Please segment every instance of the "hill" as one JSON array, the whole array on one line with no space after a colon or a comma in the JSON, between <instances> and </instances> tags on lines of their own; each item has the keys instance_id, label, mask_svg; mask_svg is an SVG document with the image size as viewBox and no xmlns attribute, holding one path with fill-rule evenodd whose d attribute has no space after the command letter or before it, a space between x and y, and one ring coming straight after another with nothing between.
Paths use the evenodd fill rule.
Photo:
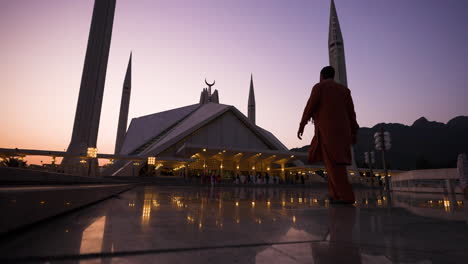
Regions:
<instances>
[{"instance_id":1,"label":"hill","mask_svg":"<svg viewBox=\"0 0 468 264\"><path fill-rule=\"evenodd\" d=\"M374 133L379 131L383 125L385 131L391 132L392 145L392 149L387 152L387 161L390 169L396 169L407 170L416 169L449 168L456 167L456 163L458 154L463 152L468 153L468 116L458 116L449 121L447 124L432 121L428 121L425 117L421 117L410 126L397 123L380 123L371 128L361 127L358 132L358 141L354 148L356 161L359 167L366 167L364 164L364 152L374 149ZM381 168L381 154L376 152L376 167ZM301 148L290 149L292 151L307 151L309 146L305 146Z\"/></svg>"}]
</instances>

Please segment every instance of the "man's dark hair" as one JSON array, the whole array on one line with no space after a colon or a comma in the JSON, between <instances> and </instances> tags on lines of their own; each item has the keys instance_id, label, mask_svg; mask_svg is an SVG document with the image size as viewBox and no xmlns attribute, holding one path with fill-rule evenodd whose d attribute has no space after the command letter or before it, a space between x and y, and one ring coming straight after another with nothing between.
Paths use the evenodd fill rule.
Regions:
<instances>
[{"instance_id":1,"label":"man's dark hair","mask_svg":"<svg viewBox=\"0 0 468 264\"><path fill-rule=\"evenodd\" d=\"M335 71L333 67L331 66L327 66L323 68L320 73L324 80L325 79L333 79L335 75Z\"/></svg>"}]
</instances>

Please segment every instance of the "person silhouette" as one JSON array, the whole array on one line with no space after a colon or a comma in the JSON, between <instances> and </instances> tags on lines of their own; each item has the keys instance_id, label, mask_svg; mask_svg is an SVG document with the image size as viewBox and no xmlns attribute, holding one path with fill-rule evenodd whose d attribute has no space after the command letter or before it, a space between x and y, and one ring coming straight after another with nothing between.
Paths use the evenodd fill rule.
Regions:
<instances>
[{"instance_id":1,"label":"person silhouette","mask_svg":"<svg viewBox=\"0 0 468 264\"><path fill-rule=\"evenodd\" d=\"M315 128L315 134L310 145L308 160L311 163L322 161L325 165L328 176L328 187L331 203L344 203L351 204L355 202L355 197L351 185L348 180L347 174L346 165L351 165L351 145L356 144L356 137L359 126L356 120L356 116L350 90L346 87L334 81L335 72L334 68L330 66L325 66L320 73L320 82L313 87L310 97L304 110L297 134L298 138L302 140L302 136L306 125L312 118Z\"/></svg>"}]
</instances>

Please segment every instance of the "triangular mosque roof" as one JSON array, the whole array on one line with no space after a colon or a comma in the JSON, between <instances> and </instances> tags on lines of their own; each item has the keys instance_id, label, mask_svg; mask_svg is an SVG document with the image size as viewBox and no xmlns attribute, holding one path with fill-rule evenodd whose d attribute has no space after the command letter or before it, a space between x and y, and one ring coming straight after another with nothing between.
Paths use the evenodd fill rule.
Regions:
<instances>
[{"instance_id":1,"label":"triangular mosque roof","mask_svg":"<svg viewBox=\"0 0 468 264\"><path fill-rule=\"evenodd\" d=\"M145 156L158 155L158 154L216 118L229 111L236 115L241 121L269 146L273 149L282 150L289 150L272 133L250 122L246 116L233 106L214 103L201 104L192 105L167 111L133 119L128 130L122 150L121 154Z\"/></svg>"},{"instance_id":2,"label":"triangular mosque roof","mask_svg":"<svg viewBox=\"0 0 468 264\"><path fill-rule=\"evenodd\" d=\"M195 111L201 105L197 104L186 106L166 111L144 116L136 118L133 118L128 129L120 154L129 154L133 152L153 138L172 126Z\"/></svg>"}]
</instances>

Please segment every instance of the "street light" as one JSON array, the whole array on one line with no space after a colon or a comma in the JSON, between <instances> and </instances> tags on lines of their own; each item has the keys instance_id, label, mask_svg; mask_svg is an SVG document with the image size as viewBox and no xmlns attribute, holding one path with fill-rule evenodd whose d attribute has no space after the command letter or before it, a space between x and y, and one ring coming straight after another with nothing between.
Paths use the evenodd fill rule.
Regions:
<instances>
[{"instance_id":1,"label":"street light","mask_svg":"<svg viewBox=\"0 0 468 264\"><path fill-rule=\"evenodd\" d=\"M150 176L152 172L152 169L156 163L156 158L153 156L149 157L147 159L148 166L147 171L147 175Z\"/></svg>"},{"instance_id":2,"label":"street light","mask_svg":"<svg viewBox=\"0 0 468 264\"><path fill-rule=\"evenodd\" d=\"M94 165L94 159L97 158L97 148L93 147L88 147L87 150L88 165L88 175L89 177L92 173L91 172L95 170L92 170L92 166ZM92 176L94 176L93 174Z\"/></svg>"},{"instance_id":3,"label":"street light","mask_svg":"<svg viewBox=\"0 0 468 264\"><path fill-rule=\"evenodd\" d=\"M148 165L155 165L156 161L156 158L154 157L148 157Z\"/></svg>"},{"instance_id":4,"label":"street light","mask_svg":"<svg viewBox=\"0 0 468 264\"><path fill-rule=\"evenodd\" d=\"M381 151L382 155L382 160L384 172L386 189L388 191L390 190L390 186L389 183L387 165L386 167L385 151L390 149L391 147L391 142L390 133L386 131L384 132L383 126L382 128L381 126L381 131L374 134L375 143L375 147L376 149Z\"/></svg>"},{"instance_id":5,"label":"street light","mask_svg":"<svg viewBox=\"0 0 468 264\"><path fill-rule=\"evenodd\" d=\"M373 164L375 164L375 153L374 151L364 152L365 158L365 162L369 167L369 175L372 177L373 176ZM373 177L372 179L371 177L371 181L371 182L373 186Z\"/></svg>"},{"instance_id":6,"label":"street light","mask_svg":"<svg viewBox=\"0 0 468 264\"><path fill-rule=\"evenodd\" d=\"M97 148L92 147L88 147L87 150L87 158L97 158Z\"/></svg>"}]
</instances>

